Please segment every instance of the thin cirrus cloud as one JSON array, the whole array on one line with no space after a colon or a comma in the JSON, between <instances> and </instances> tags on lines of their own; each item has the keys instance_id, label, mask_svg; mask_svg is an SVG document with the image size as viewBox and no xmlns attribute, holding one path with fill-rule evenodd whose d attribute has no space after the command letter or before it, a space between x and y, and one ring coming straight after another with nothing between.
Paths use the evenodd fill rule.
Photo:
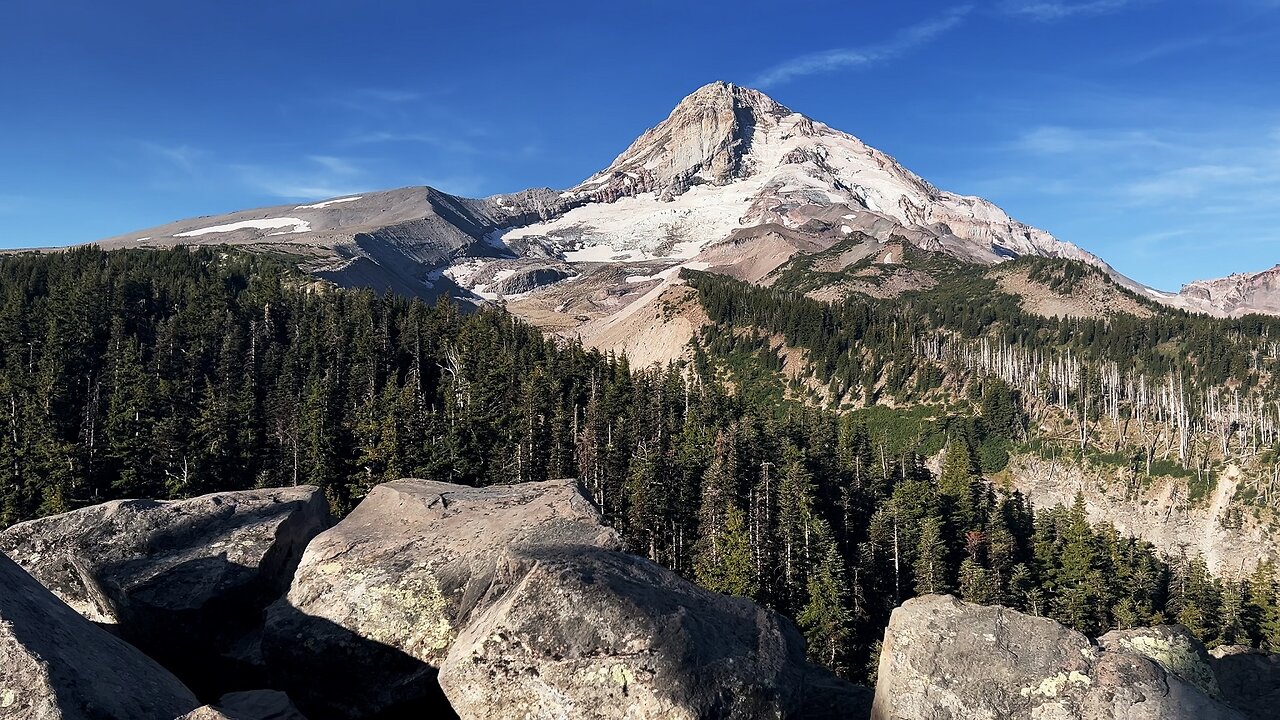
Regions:
<instances>
[{"instance_id":1,"label":"thin cirrus cloud","mask_svg":"<svg viewBox=\"0 0 1280 720\"><path fill-rule=\"evenodd\" d=\"M885 43L858 48L836 49L798 56L768 69L754 80L753 85L767 88L787 82L798 77L856 67L867 66L891 60L925 44L960 24L971 11L973 6L964 5L950 10L938 16L900 31Z\"/></svg>"},{"instance_id":2,"label":"thin cirrus cloud","mask_svg":"<svg viewBox=\"0 0 1280 720\"><path fill-rule=\"evenodd\" d=\"M1156 204L1180 200L1198 200L1217 208L1252 205L1280 189L1280 130L1254 127L1250 130L1189 132L1164 129L1094 129L1044 125L1024 132L1009 145L1012 150L1039 157L1059 180L1075 185L1079 195L1098 193L1133 204Z\"/></svg>"},{"instance_id":3,"label":"thin cirrus cloud","mask_svg":"<svg viewBox=\"0 0 1280 720\"><path fill-rule=\"evenodd\" d=\"M197 164L205 155L204 151L187 144L169 144L147 141L140 143L143 150L149 155L188 173L194 172Z\"/></svg>"},{"instance_id":4,"label":"thin cirrus cloud","mask_svg":"<svg viewBox=\"0 0 1280 720\"><path fill-rule=\"evenodd\" d=\"M1005 4L1003 9L1007 14L1041 22L1051 22L1082 15L1097 15L1117 11L1127 6L1134 4L1134 0L1092 0L1084 2L1070 2L1014 0Z\"/></svg>"},{"instance_id":5,"label":"thin cirrus cloud","mask_svg":"<svg viewBox=\"0 0 1280 720\"><path fill-rule=\"evenodd\" d=\"M255 164L236 165L232 169L241 183L266 195L287 200L317 200L370 192L391 187L415 185L428 185L454 194L473 195L483 190L484 177L463 173L434 177L417 176L389 170L368 159L356 159L327 155L309 155L287 167L283 164L270 166Z\"/></svg>"},{"instance_id":6,"label":"thin cirrus cloud","mask_svg":"<svg viewBox=\"0 0 1280 720\"><path fill-rule=\"evenodd\" d=\"M354 135L345 142L352 145L368 145L406 143L425 145L449 152L461 154L479 154L480 150L476 145L461 139L444 135L416 132L373 131Z\"/></svg>"},{"instance_id":7,"label":"thin cirrus cloud","mask_svg":"<svg viewBox=\"0 0 1280 720\"><path fill-rule=\"evenodd\" d=\"M310 155L293 168L269 167L258 165L237 165L232 168L243 184L271 196L289 200L318 199L353 194L369 188L362 186L366 175L365 171L352 160L327 155Z\"/></svg>"},{"instance_id":8,"label":"thin cirrus cloud","mask_svg":"<svg viewBox=\"0 0 1280 720\"><path fill-rule=\"evenodd\" d=\"M1061 126L1040 126L1027 131L1017 138L1012 144L1013 149L1037 155L1063 155L1077 153L1106 153L1169 149L1177 147L1170 142L1144 130L1107 131L1087 130Z\"/></svg>"}]
</instances>

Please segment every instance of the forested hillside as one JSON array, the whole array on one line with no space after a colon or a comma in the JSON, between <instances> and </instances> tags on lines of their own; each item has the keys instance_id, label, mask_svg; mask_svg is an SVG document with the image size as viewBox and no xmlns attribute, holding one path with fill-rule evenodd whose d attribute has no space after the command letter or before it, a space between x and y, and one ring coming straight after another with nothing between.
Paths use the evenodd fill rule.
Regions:
<instances>
[{"instance_id":1,"label":"forested hillside","mask_svg":"<svg viewBox=\"0 0 1280 720\"><path fill-rule=\"evenodd\" d=\"M1077 454L1100 454L1149 476L1157 463L1208 478L1231 462L1251 468L1252 492L1265 503L1280 499L1274 460L1280 433L1280 388L1275 371L1280 360L1280 318L1254 315L1225 320L1165 308L1142 317L1124 313L1088 318L1045 317L1022 310L1017 297L1002 293L981 268L955 266L942 284L886 301L855 296L836 304L819 302L793 290L754 287L718 275L686 272L713 322L708 343L738 345L753 336L776 337L804 353L805 368L792 374L792 391L836 408L946 401L975 378L995 376L1020 392L1029 420L1026 429L1047 427L1074 446ZM1008 264L1049 285L1065 287L1098 270L1073 262L1027 258Z\"/></svg>"},{"instance_id":2,"label":"forested hillside","mask_svg":"<svg viewBox=\"0 0 1280 720\"><path fill-rule=\"evenodd\" d=\"M319 284L271 258L214 248L9 255L0 265L0 525L118 497L186 497L215 490L305 483L319 485L339 509L350 509L373 484L408 475L479 485L577 476L634 549L716 590L750 596L790 614L805 630L813 657L850 676L863 679L892 607L913 594L948 591L1053 617L1087 632L1164 621L1184 622L1207 641L1280 646L1276 577L1268 564L1246 581L1213 579L1196 557L1161 558L1147 545L1088 523L1082 507L1032 509L1021 495L997 492L982 476L1000 469L1012 444L1025 441L1042 408L1037 382L1029 385L1015 363L973 362L952 373L941 357L963 357L961 342L994 342L993 354L1038 350L1042 338L1087 358L1127 353L1149 373L1180 371L1245 389L1270 387L1266 361L1247 337L1267 337L1273 327L1255 319L1212 324L1188 317L1131 326L1072 324L1000 325L997 317L921 296L887 313L858 301L834 306L704 276L693 280L710 314L725 325L779 333L804 351L838 398L863 397L841 412L783 399L768 368L742 358L763 353L750 334L711 333L684 364L633 371L625 360L549 339L497 309L474 312ZM1063 402L1097 423L1108 395L1091 391ZM871 406L876 395L935 400L908 413ZM1230 452L1264 442L1230 436ZM941 451L944 459L936 477L924 459ZM1015 334L989 338L992 326Z\"/></svg>"}]
</instances>

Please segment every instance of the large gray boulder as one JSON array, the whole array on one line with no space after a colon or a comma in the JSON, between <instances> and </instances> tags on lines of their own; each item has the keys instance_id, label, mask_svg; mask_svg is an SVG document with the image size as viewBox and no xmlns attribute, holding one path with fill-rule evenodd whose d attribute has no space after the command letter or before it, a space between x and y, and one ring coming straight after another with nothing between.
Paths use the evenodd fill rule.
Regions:
<instances>
[{"instance_id":1,"label":"large gray boulder","mask_svg":"<svg viewBox=\"0 0 1280 720\"><path fill-rule=\"evenodd\" d=\"M477 616L457 638L441 669L440 682L456 713L464 720L675 718L688 720L820 717L829 712L833 693L844 704L839 717L866 718L870 695L805 662L804 641L789 620L748 600L708 592L647 560L611 550L582 547L558 547L515 553L507 567L528 567L512 590Z\"/></svg>"},{"instance_id":2,"label":"large gray boulder","mask_svg":"<svg viewBox=\"0 0 1280 720\"><path fill-rule=\"evenodd\" d=\"M269 608L262 646L277 687L285 689L308 715L356 718L377 713L449 712L435 676L458 634L520 575L508 569L509 550L568 545L610 548L621 546L617 534L603 525L597 509L570 480L479 488L409 478L375 487L348 517L310 542L286 597Z\"/></svg>"},{"instance_id":3,"label":"large gray boulder","mask_svg":"<svg viewBox=\"0 0 1280 720\"><path fill-rule=\"evenodd\" d=\"M1029 616L1002 607L969 605L949 596L928 596L910 600L894 611L884 637L872 715L873 720L935 720L1241 720L1241 715L1183 678L1200 673L1194 666L1199 657L1172 652L1181 665L1176 672L1152 657L1161 654L1125 647L1124 641L1148 649L1166 641L1171 646L1186 647L1165 628L1146 633L1157 642L1133 641L1142 633L1112 637L1103 649L1083 635L1048 619Z\"/></svg>"},{"instance_id":4,"label":"large gray boulder","mask_svg":"<svg viewBox=\"0 0 1280 720\"><path fill-rule=\"evenodd\" d=\"M180 676L202 696L216 697L224 691L262 685L254 676L253 635L261 626L264 608L287 590L293 569L310 539L333 523L323 494L314 486L218 493L181 501L121 500L18 524L0 533L0 547L58 597L86 617L108 627Z\"/></svg>"},{"instance_id":5,"label":"large gray boulder","mask_svg":"<svg viewBox=\"0 0 1280 720\"><path fill-rule=\"evenodd\" d=\"M1098 638L1097 643L1102 650L1134 653L1153 660L1166 670L1199 689L1208 696L1221 699L1222 693L1211 663L1211 658L1204 645L1184 627L1179 625L1171 625L1111 631Z\"/></svg>"},{"instance_id":6,"label":"large gray boulder","mask_svg":"<svg viewBox=\"0 0 1280 720\"><path fill-rule=\"evenodd\" d=\"M142 653L78 615L9 558L0 553L0 719L7 720L170 720L198 706L197 699L179 680Z\"/></svg>"},{"instance_id":7,"label":"large gray boulder","mask_svg":"<svg viewBox=\"0 0 1280 720\"><path fill-rule=\"evenodd\" d=\"M176 720L306 720L290 700L286 694L278 691L259 690L231 693L223 696L216 704L202 706Z\"/></svg>"},{"instance_id":8,"label":"large gray boulder","mask_svg":"<svg viewBox=\"0 0 1280 720\"><path fill-rule=\"evenodd\" d=\"M1213 649L1209 662L1213 669L1224 699L1253 720L1272 720L1280 715L1280 654L1270 654L1244 646L1226 646Z\"/></svg>"}]
</instances>

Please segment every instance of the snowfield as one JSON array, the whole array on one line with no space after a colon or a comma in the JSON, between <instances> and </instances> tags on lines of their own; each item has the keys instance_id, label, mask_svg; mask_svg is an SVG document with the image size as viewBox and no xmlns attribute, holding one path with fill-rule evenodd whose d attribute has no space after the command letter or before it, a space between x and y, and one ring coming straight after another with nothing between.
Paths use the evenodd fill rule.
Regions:
<instances>
[{"instance_id":1,"label":"snowfield","mask_svg":"<svg viewBox=\"0 0 1280 720\"><path fill-rule=\"evenodd\" d=\"M329 200L308 205L301 205L296 207L295 210L312 209L323 209L335 204L346 203L362 199L363 196L353 196Z\"/></svg>"},{"instance_id":2,"label":"snowfield","mask_svg":"<svg viewBox=\"0 0 1280 720\"><path fill-rule=\"evenodd\" d=\"M249 220L203 228L175 234L174 237L194 237L214 233L231 232L244 229L269 229L292 228L286 231L271 234L286 234L307 232L311 230L310 222L296 218L286 217L284 218L269 218Z\"/></svg>"}]
</instances>

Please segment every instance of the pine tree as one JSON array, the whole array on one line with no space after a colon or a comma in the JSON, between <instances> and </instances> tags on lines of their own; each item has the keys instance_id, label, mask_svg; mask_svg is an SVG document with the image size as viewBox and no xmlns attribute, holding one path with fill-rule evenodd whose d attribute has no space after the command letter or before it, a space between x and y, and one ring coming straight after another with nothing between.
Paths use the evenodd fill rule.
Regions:
<instances>
[{"instance_id":1,"label":"pine tree","mask_svg":"<svg viewBox=\"0 0 1280 720\"><path fill-rule=\"evenodd\" d=\"M747 530L745 516L738 505L737 492L737 453L735 445L727 435L722 434L717 440L713 459L702 481L702 497L698 517L697 540L695 544L693 564L694 574L699 583L708 589L735 595L754 596L757 587L752 566L750 540Z\"/></svg>"},{"instance_id":2,"label":"pine tree","mask_svg":"<svg viewBox=\"0 0 1280 720\"><path fill-rule=\"evenodd\" d=\"M973 559L966 558L961 564L959 572L959 591L962 598L968 602L980 604L988 604L993 603L997 593L993 587L989 571Z\"/></svg>"},{"instance_id":3,"label":"pine tree","mask_svg":"<svg viewBox=\"0 0 1280 720\"><path fill-rule=\"evenodd\" d=\"M815 543L812 533L815 517L813 480L803 458L797 455L792 457L780 484L778 492L778 548L782 574L781 600L784 608L799 607L807 587L808 574L817 560L815 556Z\"/></svg>"},{"instance_id":4,"label":"pine tree","mask_svg":"<svg viewBox=\"0 0 1280 720\"><path fill-rule=\"evenodd\" d=\"M821 558L807 580L807 602L796 618L805 635L810 659L837 672L842 672L846 667L843 661L847 641L852 635L852 616L848 608L849 593L842 560L829 530L821 520L815 520L811 533L820 549Z\"/></svg>"},{"instance_id":5,"label":"pine tree","mask_svg":"<svg viewBox=\"0 0 1280 720\"><path fill-rule=\"evenodd\" d=\"M931 516L923 520L920 525L918 547L913 568L915 577L915 587L918 594L936 594L949 592L950 586L947 575L946 559L948 552L943 536L943 527L940 519Z\"/></svg>"},{"instance_id":6,"label":"pine tree","mask_svg":"<svg viewBox=\"0 0 1280 720\"><path fill-rule=\"evenodd\" d=\"M982 521L979 505L979 496L982 491L982 484L977 471L977 465L971 449L964 439L957 438L952 440L947 447L938 483L939 493L944 500L947 509L954 518L956 532L964 532L979 525Z\"/></svg>"},{"instance_id":7,"label":"pine tree","mask_svg":"<svg viewBox=\"0 0 1280 720\"><path fill-rule=\"evenodd\" d=\"M1251 628L1252 644L1269 652L1280 652L1280 601L1278 601L1276 569L1274 562L1268 560L1258 564L1248 581L1245 602L1245 615Z\"/></svg>"},{"instance_id":8,"label":"pine tree","mask_svg":"<svg viewBox=\"0 0 1280 720\"><path fill-rule=\"evenodd\" d=\"M730 595L755 598L759 591L752 560L750 541L741 510L731 504L725 512L724 525L719 535L719 555L714 559L703 557L694 564L698 583L709 590Z\"/></svg>"}]
</instances>

